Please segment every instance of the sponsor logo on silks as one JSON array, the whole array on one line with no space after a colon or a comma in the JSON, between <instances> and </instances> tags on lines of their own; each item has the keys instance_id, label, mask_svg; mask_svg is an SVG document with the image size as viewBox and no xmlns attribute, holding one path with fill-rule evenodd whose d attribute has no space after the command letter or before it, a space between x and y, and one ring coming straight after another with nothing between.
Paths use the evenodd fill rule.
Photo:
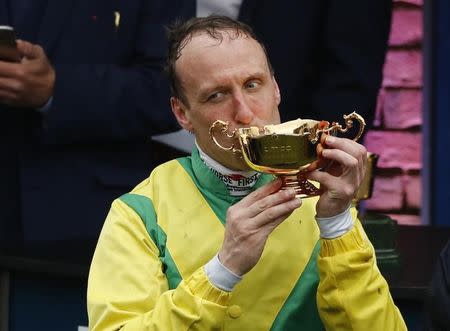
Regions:
<instances>
[{"instance_id":1,"label":"sponsor logo on silks","mask_svg":"<svg viewBox=\"0 0 450 331\"><path fill-rule=\"evenodd\" d=\"M246 177L240 174L232 174L228 176L233 180L236 181L246 178Z\"/></svg>"},{"instance_id":2,"label":"sponsor logo on silks","mask_svg":"<svg viewBox=\"0 0 450 331\"><path fill-rule=\"evenodd\" d=\"M254 183L259 178L259 174L257 173L256 173L249 177L246 177L240 174L236 174L226 175L222 174L216 170L215 169L211 169L216 176L222 181L226 184L230 184L234 186L240 186L238 187L248 186Z\"/></svg>"},{"instance_id":3,"label":"sponsor logo on silks","mask_svg":"<svg viewBox=\"0 0 450 331\"><path fill-rule=\"evenodd\" d=\"M252 186L257 180L258 179L260 174L259 173L255 173L255 174L249 177L244 177L243 175L241 179L237 180L237 184L239 187L243 187Z\"/></svg>"},{"instance_id":4,"label":"sponsor logo on silks","mask_svg":"<svg viewBox=\"0 0 450 331\"><path fill-rule=\"evenodd\" d=\"M259 178L260 174L256 173L248 177L240 174L231 174L229 175L223 174L212 168L211 169L215 176L219 178L226 186L231 195L236 196L242 196L250 193L251 189Z\"/></svg>"},{"instance_id":5,"label":"sponsor logo on silks","mask_svg":"<svg viewBox=\"0 0 450 331\"><path fill-rule=\"evenodd\" d=\"M226 184L231 184L233 180L232 179L230 176L222 174L216 170L215 169L211 169L214 174L222 181Z\"/></svg>"}]
</instances>

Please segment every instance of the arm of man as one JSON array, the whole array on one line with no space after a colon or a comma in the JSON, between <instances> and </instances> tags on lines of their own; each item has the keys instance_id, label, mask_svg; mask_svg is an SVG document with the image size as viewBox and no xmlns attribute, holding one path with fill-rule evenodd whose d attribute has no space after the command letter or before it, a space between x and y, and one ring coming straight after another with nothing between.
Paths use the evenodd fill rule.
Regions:
<instances>
[{"instance_id":1,"label":"arm of man","mask_svg":"<svg viewBox=\"0 0 450 331\"><path fill-rule=\"evenodd\" d=\"M153 1L135 1L140 8L135 10L136 17L124 15L121 19L124 29L116 32L117 36L107 36L114 43L108 51L114 54L102 55L103 50L94 49L92 57L77 57L77 49L85 49L81 35L78 44L73 44L73 53L68 60L59 58L57 52L48 59L41 47L37 45L30 45L35 49L40 50L39 56L40 70L45 69L53 73L52 80L46 86L46 94L28 82L47 82L25 68L19 68L15 77L16 95L9 95L10 99L4 103L18 107L38 108L44 106L51 96L52 101L42 118L42 136L47 144L61 144L98 141L124 141L149 139L151 135L177 129L178 127L171 114L169 104L169 85L163 71L167 49L167 40L164 27L177 18L185 17L191 14L190 2L184 3L180 0L168 1L155 0ZM127 25L125 20L135 20L138 22ZM134 45L123 45L125 41ZM32 95L38 97L30 101Z\"/></svg>"},{"instance_id":2,"label":"arm of man","mask_svg":"<svg viewBox=\"0 0 450 331\"><path fill-rule=\"evenodd\" d=\"M375 330L407 330L400 312L393 302L387 282L382 276L376 264L374 250L360 223L353 214L355 221L353 229L342 236L332 239L321 239L321 249L318 259L320 282L318 287L317 300L320 316L327 330L364 330L368 328Z\"/></svg>"},{"instance_id":3,"label":"arm of man","mask_svg":"<svg viewBox=\"0 0 450 331\"><path fill-rule=\"evenodd\" d=\"M318 261L320 280L317 296L318 307L321 318L327 330L364 330L369 327L375 330L407 330L404 321L390 294L388 284L381 274L376 264L374 250L353 210L353 227L347 227L347 232L339 234L335 237L321 238L321 249ZM364 147L349 139L339 138L329 136L321 142L329 147L323 150L323 157L334 162L325 171L316 171L309 174L308 178L319 182L324 190L316 206L317 220L321 229L323 223L339 214L351 213L348 207L364 176L366 157L366 151Z\"/></svg>"},{"instance_id":4,"label":"arm of man","mask_svg":"<svg viewBox=\"0 0 450 331\"><path fill-rule=\"evenodd\" d=\"M208 330L218 329L225 314L230 294L214 287L208 280L203 267L199 268L189 277L178 284L175 289L171 289L160 258L160 252L156 244L150 237L140 216L121 200L115 200L103 227L90 268L87 296L89 326L91 331L136 330L158 330L175 331L188 330L194 323L202 323L199 329Z\"/></svg>"},{"instance_id":5,"label":"arm of man","mask_svg":"<svg viewBox=\"0 0 450 331\"><path fill-rule=\"evenodd\" d=\"M102 230L91 265L88 286L88 309L90 328L94 330L141 330L151 328L173 331L187 330L195 324L198 329L205 330L219 329L224 320L231 294L226 290L222 290L212 284L203 265L190 276L176 284L165 274L157 244L150 237L143 221L137 213L121 200L117 200L113 204ZM294 191L279 191L282 182L278 180L261 187L232 207L227 214L227 224L223 245L219 253L225 266L235 274L242 275L252 268L260 258L267 238L274 228L290 215L301 203L295 196Z\"/></svg>"},{"instance_id":6,"label":"arm of man","mask_svg":"<svg viewBox=\"0 0 450 331\"><path fill-rule=\"evenodd\" d=\"M38 45L34 45L25 41L17 40L17 49L21 57L21 62L10 62L0 61L0 103L16 107L25 108L39 108L45 105L52 96L55 79L55 73L43 49Z\"/></svg>"}]
</instances>

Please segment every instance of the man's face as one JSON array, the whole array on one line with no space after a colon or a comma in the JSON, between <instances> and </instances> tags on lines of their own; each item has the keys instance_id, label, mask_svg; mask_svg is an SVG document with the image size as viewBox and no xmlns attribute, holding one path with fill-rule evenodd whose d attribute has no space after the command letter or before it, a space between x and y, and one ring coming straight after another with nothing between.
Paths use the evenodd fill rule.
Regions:
<instances>
[{"instance_id":1,"label":"man's face","mask_svg":"<svg viewBox=\"0 0 450 331\"><path fill-rule=\"evenodd\" d=\"M257 126L261 127L267 124L276 124L280 122L278 107L280 100L280 93L276 82L269 68L264 51L257 41L244 35L237 37L233 31L223 31L223 42L214 39L204 33L194 35L182 51L180 58L176 61L176 71L181 83L188 105L186 105L176 98L171 99L172 109L180 125L187 130L194 132L198 144L203 151L211 157L228 168L240 170L248 168L241 156L221 150L209 137L209 127L218 119L229 122L229 128L230 132L236 128L252 126ZM229 146L226 142L222 140L224 145Z\"/></svg>"}]
</instances>

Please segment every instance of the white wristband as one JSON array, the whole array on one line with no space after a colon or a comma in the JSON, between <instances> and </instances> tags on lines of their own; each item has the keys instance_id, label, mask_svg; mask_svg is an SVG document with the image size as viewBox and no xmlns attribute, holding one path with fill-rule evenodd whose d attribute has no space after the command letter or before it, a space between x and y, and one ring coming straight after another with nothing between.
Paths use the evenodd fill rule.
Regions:
<instances>
[{"instance_id":1,"label":"white wristband","mask_svg":"<svg viewBox=\"0 0 450 331\"><path fill-rule=\"evenodd\" d=\"M350 210L351 205L349 205L347 209L343 212L337 215L331 217L323 218L316 217L316 221L320 230L320 234L321 238L330 239L342 236L353 228L353 220L351 215Z\"/></svg>"},{"instance_id":2,"label":"white wristband","mask_svg":"<svg viewBox=\"0 0 450 331\"><path fill-rule=\"evenodd\" d=\"M210 282L215 286L220 289L224 291L231 292L237 283L242 280L242 277L237 275L223 265L220 261L217 253L205 266L205 272Z\"/></svg>"}]
</instances>

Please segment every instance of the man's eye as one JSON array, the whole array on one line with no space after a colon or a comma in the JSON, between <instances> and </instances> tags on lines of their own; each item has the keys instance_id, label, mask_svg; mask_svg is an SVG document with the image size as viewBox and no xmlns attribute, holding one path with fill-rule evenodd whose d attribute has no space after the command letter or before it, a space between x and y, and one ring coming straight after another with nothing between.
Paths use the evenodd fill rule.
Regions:
<instances>
[{"instance_id":1,"label":"man's eye","mask_svg":"<svg viewBox=\"0 0 450 331\"><path fill-rule=\"evenodd\" d=\"M208 96L207 101L215 101L222 97L225 94L222 92L216 92Z\"/></svg>"},{"instance_id":2,"label":"man's eye","mask_svg":"<svg viewBox=\"0 0 450 331\"><path fill-rule=\"evenodd\" d=\"M250 81L252 82L248 82L246 85L246 88L250 89L254 89L258 87L259 85L259 83L255 81Z\"/></svg>"}]
</instances>

